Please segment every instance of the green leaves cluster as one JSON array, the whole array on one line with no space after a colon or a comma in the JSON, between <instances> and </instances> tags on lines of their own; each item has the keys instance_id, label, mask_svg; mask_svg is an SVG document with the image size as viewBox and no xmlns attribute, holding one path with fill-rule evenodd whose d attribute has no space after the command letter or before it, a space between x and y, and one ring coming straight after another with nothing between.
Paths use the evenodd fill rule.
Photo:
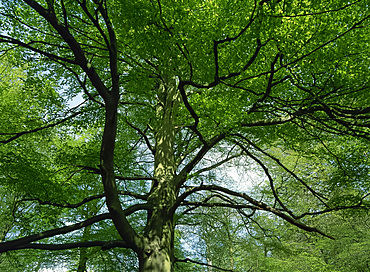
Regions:
<instances>
[{"instance_id":1,"label":"green leaves cluster","mask_svg":"<svg viewBox=\"0 0 370 272\"><path fill-rule=\"evenodd\" d=\"M89 219L107 211L107 204L115 224L110 221L99 222L69 234L45 239L44 243L57 244L118 240L127 242L126 249L112 249L102 252L98 247L69 249L57 256L73 268L89 255L88 266L99 270L137 269L137 263L132 248L141 257L149 256L145 243L159 233L160 239L171 228L168 259L178 260L178 270L204 271L198 263L207 263L210 270L218 267L238 271L344 271L346 261L353 271L365 269L367 264L363 257L368 246L366 225L358 221L369 206L369 95L369 7L366 1L307 1L177 0L161 1L85 0L0 1L0 111L0 193L11 208L6 210L1 239L25 236ZM249 190L243 187L245 177L232 174L236 167L252 170L256 186ZM6 258L28 258L33 265L38 258L50 258L53 254L30 254L20 251ZM287 222L306 230L339 237L338 241L330 242L291 227ZM159 181L159 168L169 179ZM355 221L360 237L350 230ZM360 214L344 212L349 208L361 210ZM71 99L81 100L76 107L69 104ZM351 242L350 252L344 248ZM186 261L193 256L194 262Z\"/></svg>"}]
</instances>

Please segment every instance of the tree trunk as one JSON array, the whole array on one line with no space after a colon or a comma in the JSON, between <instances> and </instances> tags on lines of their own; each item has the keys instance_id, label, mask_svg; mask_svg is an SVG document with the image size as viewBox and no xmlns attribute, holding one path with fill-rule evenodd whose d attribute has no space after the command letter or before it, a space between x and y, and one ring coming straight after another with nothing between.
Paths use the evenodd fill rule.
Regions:
<instances>
[{"instance_id":1,"label":"tree trunk","mask_svg":"<svg viewBox=\"0 0 370 272\"><path fill-rule=\"evenodd\" d=\"M78 263L77 272L86 272L87 270L88 250L89 252L88 248L80 248L79 251L79 259ZM88 227L85 227L83 232L82 241L88 241L88 237L90 233L91 226L86 226Z\"/></svg>"},{"instance_id":2,"label":"tree trunk","mask_svg":"<svg viewBox=\"0 0 370 272\"><path fill-rule=\"evenodd\" d=\"M163 236L169 238L169 239L164 238L164 239L157 236L151 238L151 241L147 237L145 240L145 244L144 249L142 253L139 257L140 267L139 272L173 272L173 265L174 261L173 254L173 243L171 243L173 235L173 230L167 230L163 232Z\"/></svg>"},{"instance_id":3,"label":"tree trunk","mask_svg":"<svg viewBox=\"0 0 370 272\"><path fill-rule=\"evenodd\" d=\"M180 99L180 95L176 87L176 82L174 78L163 78L158 87L158 97L160 102L157 108L157 120L159 120L156 130L155 141L156 139L155 155L154 176L156 180L152 185L148 201L152 207L152 211L148 216L148 220L144 235L143 242L144 246L139 254L140 272L154 271L159 272L169 272L173 271L174 257L174 232L173 215L169 211L176 199L178 192L175 182L177 166L175 162L174 150L175 138L175 132L174 123L176 116L176 111L178 107Z\"/></svg>"},{"instance_id":4,"label":"tree trunk","mask_svg":"<svg viewBox=\"0 0 370 272\"><path fill-rule=\"evenodd\" d=\"M87 252L87 248L80 248L79 251L79 260L78 265L77 272L86 272L87 270L87 263L88 257Z\"/></svg>"}]
</instances>

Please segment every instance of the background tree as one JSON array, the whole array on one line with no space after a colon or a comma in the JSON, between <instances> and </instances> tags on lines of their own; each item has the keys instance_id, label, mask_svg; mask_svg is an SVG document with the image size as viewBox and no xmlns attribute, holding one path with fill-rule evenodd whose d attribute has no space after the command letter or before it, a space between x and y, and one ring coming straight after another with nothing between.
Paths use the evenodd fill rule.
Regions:
<instances>
[{"instance_id":1,"label":"background tree","mask_svg":"<svg viewBox=\"0 0 370 272\"><path fill-rule=\"evenodd\" d=\"M203 260L193 261L182 251L176 250L182 256L175 256L176 232L187 231L179 225L195 222L200 227L217 225L216 221L198 220L197 216L212 208L229 209L228 214L238 214L234 221L222 225L222 230L228 233L228 226L237 227L238 220L246 220L258 225L257 219L276 220L275 228L280 228L282 220L303 230L331 238L331 230L323 232L312 224L311 217L349 208L368 209L368 162L358 155L367 152L369 133L368 29L370 13L366 1L221 1L179 1L61 0L0 1L0 37L2 57L12 54L19 70L27 76L25 81L16 80L15 94L1 87L5 112L1 128L2 184L11 184L22 191L22 205L32 205L25 212L17 205L20 222L0 246L0 253L24 249L69 250L79 253L77 258L66 260L86 267L84 248L101 247L105 252L97 251L102 259L117 260L108 270L121 269L128 265L140 271L173 271L175 263L197 265L202 262L215 269L233 269L235 265L232 253L228 262L219 262L220 267L206 261L217 248L212 239L206 239L206 229L202 228L204 242L211 246ZM233 180L223 171L228 164L262 171L269 185L268 189L248 191L241 180ZM343 146L345 151L356 146L356 165L362 167L351 169L352 158L339 148ZM80 95L84 101L73 108L67 101ZM302 196L310 206L298 201ZM134 261L128 252L136 255L138 262Z\"/></svg>"}]
</instances>

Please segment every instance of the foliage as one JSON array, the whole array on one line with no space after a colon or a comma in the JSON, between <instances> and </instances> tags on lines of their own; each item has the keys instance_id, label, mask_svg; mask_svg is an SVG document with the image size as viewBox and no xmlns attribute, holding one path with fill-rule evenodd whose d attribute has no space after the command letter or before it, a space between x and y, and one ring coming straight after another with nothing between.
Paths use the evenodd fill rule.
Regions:
<instances>
[{"instance_id":1,"label":"foliage","mask_svg":"<svg viewBox=\"0 0 370 272\"><path fill-rule=\"evenodd\" d=\"M117 271L121 270L158 271L215 271L310 271L338 271L366 269L367 240L355 235L367 233L365 223L358 218L368 217L370 180L368 147L369 135L369 7L367 1L296 1L264 0L260 1L222 0L197 1L47 0L0 1L0 177L1 207L9 206L2 216L0 250L8 263L26 270L56 267L61 264L72 270ZM255 186L246 186L248 174L252 177ZM342 237L333 242L328 240L338 235ZM353 221L359 232L353 233ZM344 246L351 242L350 252Z\"/></svg>"}]
</instances>

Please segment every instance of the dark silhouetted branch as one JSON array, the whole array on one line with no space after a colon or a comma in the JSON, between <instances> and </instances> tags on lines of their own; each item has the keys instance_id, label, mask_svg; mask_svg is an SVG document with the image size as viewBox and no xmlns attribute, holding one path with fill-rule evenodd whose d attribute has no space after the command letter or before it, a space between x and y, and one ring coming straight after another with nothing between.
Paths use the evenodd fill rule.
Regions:
<instances>
[{"instance_id":1,"label":"dark silhouetted branch","mask_svg":"<svg viewBox=\"0 0 370 272\"><path fill-rule=\"evenodd\" d=\"M102 250L106 250L117 247L126 248L129 246L123 241L87 241L85 242L68 243L64 244L46 244L32 243L20 246L13 250L30 249L34 249L47 250L54 251L79 248L97 247L101 247Z\"/></svg>"},{"instance_id":2,"label":"dark silhouetted branch","mask_svg":"<svg viewBox=\"0 0 370 272\"><path fill-rule=\"evenodd\" d=\"M184 259L177 259L176 257L175 262L181 262L185 263L188 262L200 265L214 268L218 269L222 271L227 271L232 272L235 270L226 269L213 265L209 264L196 261L192 260L188 258Z\"/></svg>"},{"instance_id":3,"label":"dark silhouetted branch","mask_svg":"<svg viewBox=\"0 0 370 272\"><path fill-rule=\"evenodd\" d=\"M103 220L111 219L111 215L109 213L105 213L88 219L82 222L68 226L51 230L46 231L38 234L32 235L14 240L0 243L0 253L9 251L14 250L21 246L46 238L52 237L57 235L64 234L83 228Z\"/></svg>"}]
</instances>

